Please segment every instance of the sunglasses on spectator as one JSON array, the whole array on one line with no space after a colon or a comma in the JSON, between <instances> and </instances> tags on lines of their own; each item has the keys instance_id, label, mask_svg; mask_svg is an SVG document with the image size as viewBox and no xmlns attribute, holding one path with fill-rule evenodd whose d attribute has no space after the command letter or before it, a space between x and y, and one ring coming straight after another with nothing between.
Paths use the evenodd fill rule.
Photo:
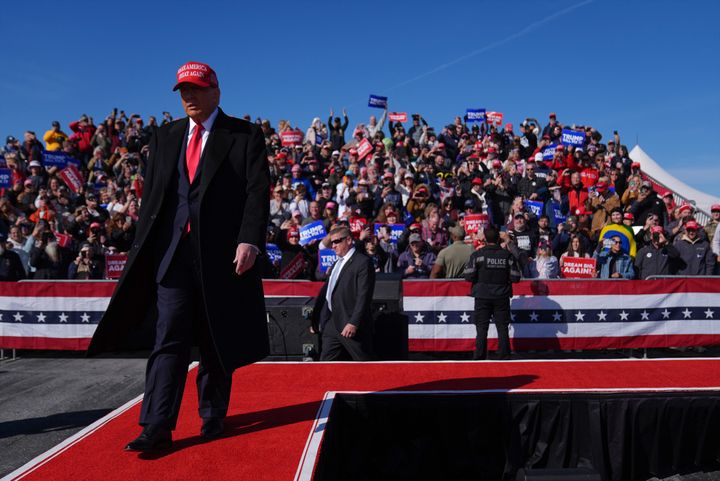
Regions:
<instances>
[{"instance_id":1,"label":"sunglasses on spectator","mask_svg":"<svg viewBox=\"0 0 720 481\"><path fill-rule=\"evenodd\" d=\"M334 239L330 241L333 246L339 244L349 236L342 236L344 237Z\"/></svg>"},{"instance_id":2,"label":"sunglasses on spectator","mask_svg":"<svg viewBox=\"0 0 720 481\"><path fill-rule=\"evenodd\" d=\"M453 177L453 174L450 172L445 173L441 172L437 172L436 177L439 179L449 179Z\"/></svg>"}]
</instances>

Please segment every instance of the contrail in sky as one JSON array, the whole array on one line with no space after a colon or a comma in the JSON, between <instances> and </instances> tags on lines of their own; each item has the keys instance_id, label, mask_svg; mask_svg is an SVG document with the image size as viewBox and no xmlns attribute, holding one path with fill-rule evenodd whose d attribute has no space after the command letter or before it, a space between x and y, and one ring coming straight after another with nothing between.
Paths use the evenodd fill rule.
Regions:
<instances>
[{"instance_id":1,"label":"contrail in sky","mask_svg":"<svg viewBox=\"0 0 720 481\"><path fill-rule=\"evenodd\" d=\"M440 65L429 71L416 76L410 79L384 90L384 92L388 92L404 86L421 79L443 70L451 66L498 47L527 34L544 24L577 9L593 2L593 0L587 0L559 11L529 25L515 33L503 39L491 43L481 48L464 55L444 64Z\"/></svg>"}]
</instances>

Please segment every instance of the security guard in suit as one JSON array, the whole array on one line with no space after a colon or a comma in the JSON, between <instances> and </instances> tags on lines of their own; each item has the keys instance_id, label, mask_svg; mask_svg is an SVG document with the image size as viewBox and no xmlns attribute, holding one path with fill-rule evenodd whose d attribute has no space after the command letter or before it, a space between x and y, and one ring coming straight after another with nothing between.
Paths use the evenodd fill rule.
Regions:
<instances>
[{"instance_id":1,"label":"security guard in suit","mask_svg":"<svg viewBox=\"0 0 720 481\"><path fill-rule=\"evenodd\" d=\"M473 360L487 360L487 336L490 318L492 316L498 332L498 359L510 359L509 325L510 319L510 300L512 296L512 283L520 280L520 273L517 261L511 252L499 245L499 231L493 226L488 226L484 231L486 245L472 254L465 268L464 278L472 283L471 295L475 298L475 322L477 331L476 344Z\"/></svg>"}]
</instances>

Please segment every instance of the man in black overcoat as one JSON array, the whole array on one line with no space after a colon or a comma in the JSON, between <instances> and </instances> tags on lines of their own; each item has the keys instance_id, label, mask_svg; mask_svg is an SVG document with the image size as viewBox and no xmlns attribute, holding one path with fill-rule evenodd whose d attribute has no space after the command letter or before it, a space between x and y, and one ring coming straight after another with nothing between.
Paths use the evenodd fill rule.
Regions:
<instances>
[{"instance_id":1,"label":"man in black overcoat","mask_svg":"<svg viewBox=\"0 0 720 481\"><path fill-rule=\"evenodd\" d=\"M316 300L313 312L313 331L322 333L321 361L335 361L348 356L356 361L372 360L372 316L371 307L375 281L375 273L372 261L365 253L355 247L349 227L342 226L333 228L329 235L330 243L338 259L328 273L328 279L324 284Z\"/></svg>"},{"instance_id":2,"label":"man in black overcoat","mask_svg":"<svg viewBox=\"0 0 720 481\"><path fill-rule=\"evenodd\" d=\"M269 211L269 176L264 137L260 128L249 122L229 117L218 107L220 92L215 72L206 64L189 62L178 69L175 90L179 89L183 107L188 116L158 128L151 141L145 176L143 196L135 240L122 276L89 347L89 355L122 349L155 304L157 308L154 348L148 360L145 391L140 420L142 434L125 447L130 451L152 451L170 448L186 379L191 347L196 344L201 352L197 378L201 435L210 439L221 434L229 402L232 372L239 367L256 361L268 355L268 339L261 277L256 257L264 247Z\"/></svg>"}]
</instances>

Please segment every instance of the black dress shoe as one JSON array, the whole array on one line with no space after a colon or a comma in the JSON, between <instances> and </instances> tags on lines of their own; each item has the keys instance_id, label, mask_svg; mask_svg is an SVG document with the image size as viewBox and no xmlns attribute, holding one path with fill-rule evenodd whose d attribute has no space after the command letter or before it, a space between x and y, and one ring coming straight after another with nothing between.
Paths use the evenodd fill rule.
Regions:
<instances>
[{"instance_id":1,"label":"black dress shoe","mask_svg":"<svg viewBox=\"0 0 720 481\"><path fill-rule=\"evenodd\" d=\"M220 437L222 435L224 428L224 424L223 419L219 418L207 418L203 420L203 424L201 430L201 436L207 439L212 439Z\"/></svg>"},{"instance_id":2,"label":"black dress shoe","mask_svg":"<svg viewBox=\"0 0 720 481\"><path fill-rule=\"evenodd\" d=\"M147 425L143 430L141 434L127 445L124 450L130 451L151 452L169 449L172 445L172 437L171 432L169 429L159 426Z\"/></svg>"}]
</instances>

